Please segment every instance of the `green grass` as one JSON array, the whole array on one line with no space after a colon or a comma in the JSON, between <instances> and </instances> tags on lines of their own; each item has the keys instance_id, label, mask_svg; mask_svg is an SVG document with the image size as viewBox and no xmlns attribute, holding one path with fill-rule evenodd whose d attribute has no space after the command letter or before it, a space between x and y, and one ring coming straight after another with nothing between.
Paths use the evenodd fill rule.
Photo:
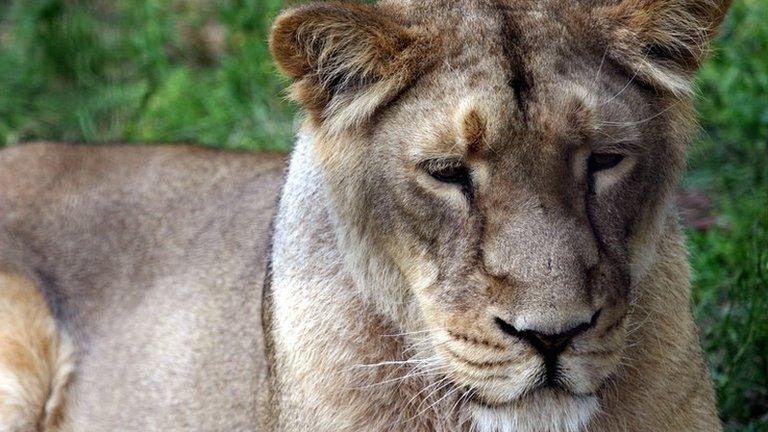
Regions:
<instances>
[{"instance_id":1,"label":"green grass","mask_svg":"<svg viewBox=\"0 0 768 432\"><path fill-rule=\"evenodd\" d=\"M283 3L276 0L187 1L131 0L77 2L58 0L18 0L1 7L2 19L0 58L0 144L40 138L93 141L192 141L217 147L240 148L287 149L290 142L293 116L290 109L277 97L284 86L277 77L270 62L265 40L269 23Z\"/></svg>"},{"instance_id":2,"label":"green grass","mask_svg":"<svg viewBox=\"0 0 768 432\"><path fill-rule=\"evenodd\" d=\"M190 141L217 147L253 149L287 150L290 146L294 111L279 98L285 85L270 62L265 42L269 23L283 5L282 0L15 0L0 2L0 146L35 139L90 141ZM699 104L704 132L692 151L686 187L700 190L713 198L716 224L705 232L689 230L697 316L715 380L721 413L730 431L768 431L768 24L768 3L764 0L736 0L714 58L700 74L701 97Z\"/></svg>"}]
</instances>

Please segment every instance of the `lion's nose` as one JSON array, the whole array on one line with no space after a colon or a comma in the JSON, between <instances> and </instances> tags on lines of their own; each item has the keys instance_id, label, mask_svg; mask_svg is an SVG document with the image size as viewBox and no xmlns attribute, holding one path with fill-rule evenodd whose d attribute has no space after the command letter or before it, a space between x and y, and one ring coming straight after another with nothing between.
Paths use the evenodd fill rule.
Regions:
<instances>
[{"instance_id":1,"label":"lion's nose","mask_svg":"<svg viewBox=\"0 0 768 432\"><path fill-rule=\"evenodd\" d=\"M568 345L572 339L593 327L596 323L599 317L601 311L599 310L592 316L591 321L580 323L562 332L553 334L549 333L545 333L531 329L518 329L502 319L497 317L496 322L502 331L507 334L524 340L537 350L544 358L553 358L558 356Z\"/></svg>"}]
</instances>

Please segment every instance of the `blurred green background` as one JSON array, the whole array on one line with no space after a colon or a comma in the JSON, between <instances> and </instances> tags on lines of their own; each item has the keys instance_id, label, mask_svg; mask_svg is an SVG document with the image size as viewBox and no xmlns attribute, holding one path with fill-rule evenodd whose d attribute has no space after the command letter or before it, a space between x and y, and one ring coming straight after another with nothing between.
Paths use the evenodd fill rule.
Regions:
<instances>
[{"instance_id":1,"label":"blurred green background","mask_svg":"<svg viewBox=\"0 0 768 432\"><path fill-rule=\"evenodd\" d=\"M293 128L293 109L280 98L285 84L274 71L265 42L270 21L284 4L283 0L0 0L0 146L36 139L87 141L187 141L224 148L289 150ZM721 415L729 431L768 431L768 0L736 0L712 59L699 75L699 105L703 129L691 153L689 171L678 197L690 240L695 290L695 310L716 384Z\"/></svg>"}]
</instances>

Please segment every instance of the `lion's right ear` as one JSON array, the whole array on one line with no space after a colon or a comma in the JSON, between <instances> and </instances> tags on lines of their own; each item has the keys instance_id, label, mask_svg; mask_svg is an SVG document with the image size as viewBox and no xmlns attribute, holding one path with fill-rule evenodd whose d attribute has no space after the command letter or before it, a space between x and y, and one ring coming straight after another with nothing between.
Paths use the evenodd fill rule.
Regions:
<instances>
[{"instance_id":1,"label":"lion's right ear","mask_svg":"<svg viewBox=\"0 0 768 432\"><path fill-rule=\"evenodd\" d=\"M304 106L315 121L331 130L338 131L363 124L380 107L395 97L432 63L430 59L435 59L435 40L422 30L405 27L376 6L333 3L314 3L283 12L275 21L270 38L270 49L279 69L295 81L291 90L292 98Z\"/></svg>"}]
</instances>

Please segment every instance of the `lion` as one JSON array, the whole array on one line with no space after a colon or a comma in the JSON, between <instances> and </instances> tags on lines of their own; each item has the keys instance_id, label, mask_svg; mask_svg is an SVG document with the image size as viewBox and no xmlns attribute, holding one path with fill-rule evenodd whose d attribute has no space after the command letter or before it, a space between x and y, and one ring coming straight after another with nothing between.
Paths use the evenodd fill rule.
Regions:
<instances>
[{"instance_id":1,"label":"lion","mask_svg":"<svg viewBox=\"0 0 768 432\"><path fill-rule=\"evenodd\" d=\"M269 42L276 65L292 81L290 96L303 108L304 119L287 168L280 155L205 150L183 146L90 146L54 143L27 144L0 151L0 427L1 431L367 431L376 432L721 431L714 394L691 311L690 269L672 198L695 128L692 81L729 6L728 0L608 0L535 2L504 0L387 0L372 4L314 2L287 10L275 20Z\"/></svg>"}]
</instances>

